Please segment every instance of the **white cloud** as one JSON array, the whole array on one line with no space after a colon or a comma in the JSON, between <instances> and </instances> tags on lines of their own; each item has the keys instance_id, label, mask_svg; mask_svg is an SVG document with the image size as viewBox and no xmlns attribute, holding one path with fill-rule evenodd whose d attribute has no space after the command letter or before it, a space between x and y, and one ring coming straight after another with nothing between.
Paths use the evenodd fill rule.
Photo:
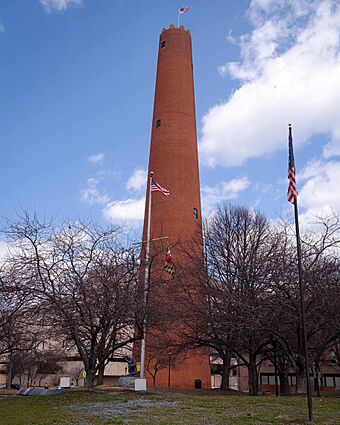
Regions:
<instances>
[{"instance_id":1,"label":"white cloud","mask_svg":"<svg viewBox=\"0 0 340 425\"><path fill-rule=\"evenodd\" d=\"M248 14L252 23L255 25L259 26L265 22L268 18L268 16L274 17L276 16L279 21L283 11L288 19L287 25L294 27L296 26L297 20L304 17L310 13L320 4L320 0L293 0L295 1L287 0L251 0Z\"/></svg>"},{"instance_id":2,"label":"white cloud","mask_svg":"<svg viewBox=\"0 0 340 425\"><path fill-rule=\"evenodd\" d=\"M0 24L0 33L5 32L5 28L3 24L1 22Z\"/></svg>"},{"instance_id":3,"label":"white cloud","mask_svg":"<svg viewBox=\"0 0 340 425\"><path fill-rule=\"evenodd\" d=\"M330 161L314 160L307 165L299 177L302 181L306 181L299 194L299 201L303 207L307 209L306 214L310 215L313 212L319 211L317 212L329 214L332 210L340 212L340 192L339 188L340 176L340 162L336 161Z\"/></svg>"},{"instance_id":4,"label":"white cloud","mask_svg":"<svg viewBox=\"0 0 340 425\"><path fill-rule=\"evenodd\" d=\"M144 169L140 167L139 167L135 169L133 173L129 178L125 187L129 190L137 191L144 190L145 190L147 181L147 170Z\"/></svg>"},{"instance_id":5,"label":"white cloud","mask_svg":"<svg viewBox=\"0 0 340 425\"><path fill-rule=\"evenodd\" d=\"M51 13L54 11L62 11L67 9L71 4L81 5L83 4L83 0L39 0L44 9L47 13Z\"/></svg>"},{"instance_id":6,"label":"white cloud","mask_svg":"<svg viewBox=\"0 0 340 425\"><path fill-rule=\"evenodd\" d=\"M102 153L97 153L99 154L94 154L89 156L87 160L93 163L102 163L105 159L105 155Z\"/></svg>"},{"instance_id":7,"label":"white cloud","mask_svg":"<svg viewBox=\"0 0 340 425\"><path fill-rule=\"evenodd\" d=\"M224 201L229 200L236 199L242 191L246 190L250 186L250 182L247 176L243 176L245 177L236 178L226 182L223 181L214 186L203 186L201 190L202 198L202 208L204 212L204 215L208 215L212 213L216 209L216 205Z\"/></svg>"},{"instance_id":8,"label":"white cloud","mask_svg":"<svg viewBox=\"0 0 340 425\"><path fill-rule=\"evenodd\" d=\"M105 219L112 223L122 222L127 223L130 227L139 226L144 218L145 202L145 198L143 197L138 199L108 200L110 199L105 200L105 206L102 212ZM126 184L126 189L138 192L145 188L147 176L147 171L138 166L129 178ZM92 187L96 188L95 182L90 181L89 185L89 189Z\"/></svg>"},{"instance_id":9,"label":"white cloud","mask_svg":"<svg viewBox=\"0 0 340 425\"><path fill-rule=\"evenodd\" d=\"M99 179L91 177L87 181L87 186L85 189L81 190L80 197L81 201L92 205L95 204L105 204L109 202L110 200L109 196L108 196L104 193L100 193L97 187L98 183L99 183Z\"/></svg>"},{"instance_id":10,"label":"white cloud","mask_svg":"<svg viewBox=\"0 0 340 425\"><path fill-rule=\"evenodd\" d=\"M104 174L100 172L95 174L95 176L88 178L86 182L86 186L80 193L80 197L81 201L92 205L95 204L99 204L103 205L102 214L106 220L113 223L122 222L127 223L131 226L140 225L141 220L144 218L145 198L112 200L105 192L99 190L98 186L100 182L104 177L105 173ZM145 186L146 178L146 171L139 167L134 170L134 171L128 180L126 186L128 190L132 190L137 192ZM93 155L97 161L97 157L104 154Z\"/></svg>"},{"instance_id":11,"label":"white cloud","mask_svg":"<svg viewBox=\"0 0 340 425\"><path fill-rule=\"evenodd\" d=\"M114 223L118 221L136 221L140 222L144 217L145 202L145 198L138 199L132 199L113 201L108 203L103 211L103 214L106 220Z\"/></svg>"},{"instance_id":12,"label":"white cloud","mask_svg":"<svg viewBox=\"0 0 340 425\"><path fill-rule=\"evenodd\" d=\"M200 149L200 153L205 163L211 165L238 166L250 158L266 155L280 149L286 149L287 141L287 123L293 123L295 145L303 145L313 134L326 134L330 140L324 150L324 157L340 154L340 122L338 118L338 111L340 107L340 44L340 3L334 0L324 1L255 0L251 4L249 15L254 27L253 33L240 37L241 63L228 63L220 68L220 72L240 81L241 85L226 102L215 106L204 116Z\"/></svg>"},{"instance_id":13,"label":"white cloud","mask_svg":"<svg viewBox=\"0 0 340 425\"><path fill-rule=\"evenodd\" d=\"M110 199L107 195L103 194L102 194L95 188L88 188L81 191L81 200L86 203L93 204L106 204Z\"/></svg>"}]
</instances>

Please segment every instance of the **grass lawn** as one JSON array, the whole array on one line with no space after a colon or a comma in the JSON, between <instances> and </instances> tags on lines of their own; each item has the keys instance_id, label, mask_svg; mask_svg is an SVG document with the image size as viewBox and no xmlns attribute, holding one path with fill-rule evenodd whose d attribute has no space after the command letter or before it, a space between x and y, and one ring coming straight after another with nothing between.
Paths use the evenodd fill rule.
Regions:
<instances>
[{"instance_id":1,"label":"grass lawn","mask_svg":"<svg viewBox=\"0 0 340 425\"><path fill-rule=\"evenodd\" d=\"M204 392L198 390L188 392L180 391L157 391L157 393L140 394L132 392L98 392L88 393L81 391L56 396L36 397L10 396L0 398L0 425L45 425L56 424L73 425L142 424L167 425L174 424L210 425L301 424L306 423L307 413L307 402L305 398L295 397L277 397L271 396L253 397L234 395L226 395L216 391ZM340 398L332 397L313 398L314 424L340 425Z\"/></svg>"}]
</instances>

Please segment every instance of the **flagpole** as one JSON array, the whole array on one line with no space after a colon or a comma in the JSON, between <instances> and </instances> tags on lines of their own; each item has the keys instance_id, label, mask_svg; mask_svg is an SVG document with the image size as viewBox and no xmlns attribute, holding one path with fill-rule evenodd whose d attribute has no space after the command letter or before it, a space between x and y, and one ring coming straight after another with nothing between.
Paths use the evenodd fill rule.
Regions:
<instances>
[{"instance_id":1,"label":"flagpole","mask_svg":"<svg viewBox=\"0 0 340 425\"><path fill-rule=\"evenodd\" d=\"M178 23L177 28L179 28L180 17L179 8L178 10Z\"/></svg>"},{"instance_id":2,"label":"flagpole","mask_svg":"<svg viewBox=\"0 0 340 425\"><path fill-rule=\"evenodd\" d=\"M305 359L305 363L307 387L308 409L308 423L312 423L313 421L312 402L311 387L309 374L310 368L309 368L308 349L307 337L305 315L305 287L303 279L302 265L301 258L301 244L299 227L298 206L297 202L297 198L295 195L294 204L294 209L295 223L297 246L298 268L299 277L300 299L300 304L301 322L303 337L303 347ZM292 140L292 127L289 123L289 136Z\"/></svg>"},{"instance_id":3,"label":"flagpole","mask_svg":"<svg viewBox=\"0 0 340 425\"><path fill-rule=\"evenodd\" d=\"M144 281L143 304L144 314L142 326L143 336L141 343L141 354L140 377L143 380L145 376L145 353L146 331L147 327L146 312L147 302L149 290L150 278L150 240L151 218L151 211L152 193L151 188L152 180L154 172L151 170L149 180L149 186L148 209L148 217L146 246L145 261Z\"/></svg>"}]
</instances>

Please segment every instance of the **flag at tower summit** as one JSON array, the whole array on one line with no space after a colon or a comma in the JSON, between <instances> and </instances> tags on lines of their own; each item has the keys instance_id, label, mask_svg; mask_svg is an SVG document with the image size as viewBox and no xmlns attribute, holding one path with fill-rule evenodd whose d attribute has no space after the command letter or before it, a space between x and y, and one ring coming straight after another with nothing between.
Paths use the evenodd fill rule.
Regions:
<instances>
[{"instance_id":1,"label":"flag at tower summit","mask_svg":"<svg viewBox=\"0 0 340 425\"><path fill-rule=\"evenodd\" d=\"M170 195L170 191L162 187L162 186L155 182L153 178L152 177L151 184L151 192L159 191L160 192L166 197Z\"/></svg>"},{"instance_id":2,"label":"flag at tower summit","mask_svg":"<svg viewBox=\"0 0 340 425\"><path fill-rule=\"evenodd\" d=\"M183 7L179 9L179 14L183 14L190 10L191 8L191 6L186 6L188 7Z\"/></svg>"}]
</instances>

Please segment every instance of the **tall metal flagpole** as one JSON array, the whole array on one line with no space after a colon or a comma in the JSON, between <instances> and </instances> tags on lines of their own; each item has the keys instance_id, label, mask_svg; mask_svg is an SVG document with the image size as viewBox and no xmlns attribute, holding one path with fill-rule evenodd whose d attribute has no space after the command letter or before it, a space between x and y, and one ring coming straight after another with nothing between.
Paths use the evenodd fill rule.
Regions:
<instances>
[{"instance_id":1,"label":"tall metal flagpole","mask_svg":"<svg viewBox=\"0 0 340 425\"><path fill-rule=\"evenodd\" d=\"M303 337L303 347L305 358L306 379L307 383L307 391L309 420L308 423L313 423L312 401L311 388L309 373L310 369L309 367L308 348L306 327L305 316L305 287L303 279L301 256L301 246L299 226L297 196L295 196L293 204L294 208L295 224L297 244L298 269L299 275L300 301L301 322ZM289 149L291 150L291 155L293 155L292 136L292 127L289 123L289 142L291 145Z\"/></svg>"},{"instance_id":2,"label":"tall metal flagpole","mask_svg":"<svg viewBox=\"0 0 340 425\"><path fill-rule=\"evenodd\" d=\"M149 180L149 186L148 209L148 217L146 246L145 261L144 281L143 302L144 315L142 327L143 334L143 338L141 342L141 355L140 378L144 380L145 372L145 348L146 334L147 324L146 311L150 280L149 278L150 276L150 240L151 218L151 209L152 195L151 188L152 180L154 172L151 170Z\"/></svg>"}]
</instances>

